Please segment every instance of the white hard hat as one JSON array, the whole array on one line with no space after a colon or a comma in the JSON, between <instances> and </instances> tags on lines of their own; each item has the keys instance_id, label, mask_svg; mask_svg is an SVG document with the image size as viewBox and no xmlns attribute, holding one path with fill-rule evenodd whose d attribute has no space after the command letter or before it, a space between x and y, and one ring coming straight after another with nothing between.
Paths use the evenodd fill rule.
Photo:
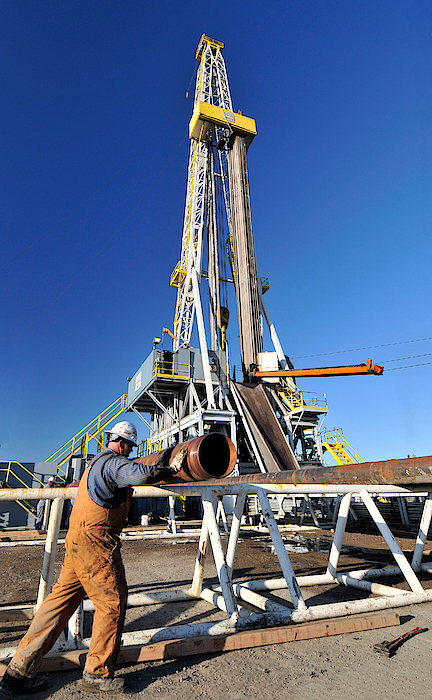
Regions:
<instances>
[{"instance_id":1,"label":"white hard hat","mask_svg":"<svg viewBox=\"0 0 432 700\"><path fill-rule=\"evenodd\" d=\"M50 476L48 480L48 483L55 483L56 480L54 476Z\"/></svg>"},{"instance_id":2,"label":"white hard hat","mask_svg":"<svg viewBox=\"0 0 432 700\"><path fill-rule=\"evenodd\" d=\"M110 433L110 439L113 436L117 436L126 440L131 443L135 446L137 446L137 430L135 426L131 423L127 421L121 421L123 422L116 423L110 431L106 431Z\"/></svg>"}]
</instances>

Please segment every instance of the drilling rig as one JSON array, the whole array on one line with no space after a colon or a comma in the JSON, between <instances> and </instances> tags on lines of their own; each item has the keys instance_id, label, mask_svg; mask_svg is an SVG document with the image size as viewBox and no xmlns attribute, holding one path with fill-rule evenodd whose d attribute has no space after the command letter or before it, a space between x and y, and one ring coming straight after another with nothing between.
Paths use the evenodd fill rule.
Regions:
<instances>
[{"instance_id":1,"label":"drilling rig","mask_svg":"<svg viewBox=\"0 0 432 700\"><path fill-rule=\"evenodd\" d=\"M257 132L254 119L234 111L225 63L222 55L223 43L202 35L196 54L198 65L193 111L189 126L190 147L186 199L180 259L171 275L171 284L177 291L173 330L164 328L160 338L154 339L152 352L129 382L128 406L148 427L150 434L144 452L150 453L213 431L228 434L239 452L239 472L274 472L306 466L324 466L323 451L330 448L330 439L321 440L319 426L328 409L325 395L314 395L309 399L299 390L292 375L293 365L283 350L263 297L269 284L260 277L252 227L247 160L247 153ZM228 342L229 296L236 299L242 377L237 378L229 360L233 350ZM265 352L263 348L264 322L268 327L273 350ZM159 347L166 334L172 338L172 350ZM362 461L351 457L339 450L340 461ZM199 348L191 345L196 324ZM339 444L345 442L340 432Z\"/></svg>"}]
</instances>

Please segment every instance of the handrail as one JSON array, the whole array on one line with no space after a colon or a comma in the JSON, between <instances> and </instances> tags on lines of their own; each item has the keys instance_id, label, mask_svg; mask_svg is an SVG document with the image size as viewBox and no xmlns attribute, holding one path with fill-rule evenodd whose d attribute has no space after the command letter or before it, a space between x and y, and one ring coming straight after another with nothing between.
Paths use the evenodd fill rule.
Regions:
<instances>
[{"instance_id":1,"label":"handrail","mask_svg":"<svg viewBox=\"0 0 432 700\"><path fill-rule=\"evenodd\" d=\"M23 465L16 461L1 462L0 460L0 464L8 464L8 468L0 467L0 472L6 472L6 476L5 483L7 484L9 480L9 476L15 477L20 483L24 485L24 487L28 488L28 486L16 473L12 471L11 466L12 464L16 464L23 470L28 473L31 477L37 481L43 486L45 486L43 482Z\"/></svg>"},{"instance_id":2,"label":"handrail","mask_svg":"<svg viewBox=\"0 0 432 700\"><path fill-rule=\"evenodd\" d=\"M86 457L89 442L93 439L97 439L97 436L101 434L108 424L124 411L127 406L127 396L123 393L118 399L109 406L100 414L67 442L67 443L48 458L44 462L57 461L59 467L67 461L70 457L79 452Z\"/></svg>"},{"instance_id":3,"label":"handrail","mask_svg":"<svg viewBox=\"0 0 432 700\"><path fill-rule=\"evenodd\" d=\"M17 488L16 485L12 486L8 483L11 476L12 477L26 488L30 487L17 473L11 469L13 464L17 465L24 471L31 476L31 485L34 479L43 487L46 485L33 473L22 464L16 461L9 461L1 462L0 460L0 464L7 464L7 467L0 466L0 474L6 471L6 478L3 480L5 485L9 489ZM26 501L17 501L18 505L22 508L29 514L34 515L36 511L33 505Z\"/></svg>"},{"instance_id":4,"label":"handrail","mask_svg":"<svg viewBox=\"0 0 432 700\"><path fill-rule=\"evenodd\" d=\"M159 377L167 377L177 379L183 379L188 380L190 377L191 369L191 365L187 363L180 363L160 358L157 358L153 365L153 369L152 378Z\"/></svg>"},{"instance_id":5,"label":"handrail","mask_svg":"<svg viewBox=\"0 0 432 700\"><path fill-rule=\"evenodd\" d=\"M333 451L338 448L341 450L339 457L343 457L343 452L352 462L350 463L361 463L364 461L354 449L346 440L341 429L334 429L331 431L325 428L320 434L322 443L331 454L336 461L341 464L348 463L346 462L339 462L338 456Z\"/></svg>"}]
</instances>

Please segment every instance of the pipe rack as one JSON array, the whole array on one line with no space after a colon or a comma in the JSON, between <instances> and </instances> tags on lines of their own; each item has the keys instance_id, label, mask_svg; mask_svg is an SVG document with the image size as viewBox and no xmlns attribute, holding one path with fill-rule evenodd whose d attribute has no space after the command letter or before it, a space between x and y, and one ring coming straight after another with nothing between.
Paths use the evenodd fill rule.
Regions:
<instances>
[{"instance_id":1,"label":"pipe rack","mask_svg":"<svg viewBox=\"0 0 432 700\"><path fill-rule=\"evenodd\" d=\"M425 589L416 575L420 572L432 573L432 562L421 562L432 516L432 457L372 463L332 469L309 469L270 475L257 475L177 485L143 486L134 489L134 497L158 495L201 495L204 513L193 578L189 588L128 597L128 605L148 605L174 601L203 599L222 611L222 618L216 622L186 624L122 634L122 645L137 644L207 635L224 635L246 629L284 625L398 607L432 600L432 589ZM268 494L283 493L334 495L342 494L326 571L315 576L296 576L268 500ZM282 572L283 578L243 582L235 580L235 558L245 498L250 493L257 494ZM395 565L342 573L337 570L352 496L354 492L361 499L381 533L395 561ZM373 499L373 494L406 495L418 491L426 486L426 496L414 552L410 563L400 548ZM75 497L76 487L58 489L21 489L0 491L0 500L9 500L41 498L54 499L58 506L52 510L48 531L43 571L38 604L51 587L52 572L49 562L54 560L59 518L64 500ZM366 599L311 606L307 606L304 591L309 585L330 584L358 588L370 594ZM56 651L88 648L90 639L82 639L83 610L91 610L92 602L87 600L71 621L68 635L56 644ZM228 493L235 494L237 498L230 526L227 548L223 547L217 516L219 498ZM219 580L217 587L204 586L204 567L209 544L212 549ZM410 590L374 582L376 578L395 576L402 574ZM320 483L316 481L318 472L325 478L330 474L348 478L352 483ZM265 594L286 589L290 593L290 603L283 599L276 603ZM14 648L0 650L3 657L11 658ZM249 610L250 604L259 612ZM392 477L398 484L389 483Z\"/></svg>"}]
</instances>

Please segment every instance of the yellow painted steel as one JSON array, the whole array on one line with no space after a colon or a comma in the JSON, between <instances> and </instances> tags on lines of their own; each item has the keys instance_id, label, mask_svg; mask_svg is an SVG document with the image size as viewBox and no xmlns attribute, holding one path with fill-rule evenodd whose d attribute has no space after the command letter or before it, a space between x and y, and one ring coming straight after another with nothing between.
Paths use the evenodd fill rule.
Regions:
<instances>
[{"instance_id":1,"label":"yellow painted steel","mask_svg":"<svg viewBox=\"0 0 432 700\"><path fill-rule=\"evenodd\" d=\"M153 365L153 369L152 378L160 377L174 379L189 380L191 375L191 365L184 363L170 362L164 359L157 359Z\"/></svg>"},{"instance_id":2,"label":"yellow painted steel","mask_svg":"<svg viewBox=\"0 0 432 700\"><path fill-rule=\"evenodd\" d=\"M178 348L181 328L178 327L181 322L179 314L181 300L182 286L186 277L189 260L189 244L192 208L194 189L194 184L196 165L196 156L201 140L201 136L198 141L194 142L193 151L191 155L193 165L192 168L188 206L188 210L187 223L185 227L184 240L184 251L182 251L182 258L177 264L171 276L171 286L175 286L178 288L174 321L174 330L173 349L175 352Z\"/></svg>"},{"instance_id":3,"label":"yellow painted steel","mask_svg":"<svg viewBox=\"0 0 432 700\"><path fill-rule=\"evenodd\" d=\"M45 484L22 464L16 461L5 461L0 463L0 479L6 488L17 488L15 483L12 487L8 480L13 478L21 484L25 488L31 488L33 484L33 480L36 480L43 488ZM16 501L16 503L28 513L34 515L36 511L35 507L28 501ZM21 478L16 472L17 468L24 471L27 476L28 474L28 483Z\"/></svg>"},{"instance_id":4,"label":"yellow painted steel","mask_svg":"<svg viewBox=\"0 0 432 700\"><path fill-rule=\"evenodd\" d=\"M33 479L39 482L43 486L45 485L42 481L31 472L23 465L16 461L6 461L4 462L0 462L0 478L2 473L5 473L5 478L0 480L5 482L9 487L9 480L12 476L24 486L22 487L28 488L32 485ZM27 474L31 477L28 484L19 477L13 470L12 465L16 465Z\"/></svg>"},{"instance_id":5,"label":"yellow painted steel","mask_svg":"<svg viewBox=\"0 0 432 700\"><path fill-rule=\"evenodd\" d=\"M184 281L187 271L181 266L181 260L176 265L171 275L170 282L170 286L180 287Z\"/></svg>"},{"instance_id":6,"label":"yellow painted steel","mask_svg":"<svg viewBox=\"0 0 432 700\"><path fill-rule=\"evenodd\" d=\"M200 61L204 52L208 45L217 50L218 49L221 51L224 47L223 43L216 40L210 38L203 34L198 45L196 53L196 60Z\"/></svg>"},{"instance_id":7,"label":"yellow painted steel","mask_svg":"<svg viewBox=\"0 0 432 700\"><path fill-rule=\"evenodd\" d=\"M81 455L86 458L88 452L88 446L91 440L95 440L98 445L98 449L103 449L103 434L107 426L125 410L127 406L127 396L123 394L100 414L73 437L61 448L47 459L45 462L53 461L58 463L58 473L65 476L65 472L60 468L74 455Z\"/></svg>"},{"instance_id":8,"label":"yellow painted steel","mask_svg":"<svg viewBox=\"0 0 432 700\"><path fill-rule=\"evenodd\" d=\"M361 463L364 461L352 447L346 441L342 431L335 429L331 431L325 429L321 434L321 440L323 448L328 451L339 465Z\"/></svg>"},{"instance_id":9,"label":"yellow painted steel","mask_svg":"<svg viewBox=\"0 0 432 700\"><path fill-rule=\"evenodd\" d=\"M291 412L301 412L306 410L309 408L319 408L320 412L324 413L328 411L326 394L323 394L321 399L317 396L308 399L308 403L304 400L303 393L296 389L294 390L287 380L288 379L281 377L276 390L284 402L289 408Z\"/></svg>"},{"instance_id":10,"label":"yellow painted steel","mask_svg":"<svg viewBox=\"0 0 432 700\"><path fill-rule=\"evenodd\" d=\"M137 458L142 457L158 452L162 450L162 442L161 440L153 442L148 437L146 440L142 440L138 447L137 454Z\"/></svg>"},{"instance_id":11,"label":"yellow painted steel","mask_svg":"<svg viewBox=\"0 0 432 700\"><path fill-rule=\"evenodd\" d=\"M200 138L204 138L207 130L210 124L215 124L219 126L228 127L235 132L245 136L248 146L257 133L255 120L251 118L202 101L198 101L189 124L189 137L196 140Z\"/></svg>"},{"instance_id":12,"label":"yellow painted steel","mask_svg":"<svg viewBox=\"0 0 432 700\"><path fill-rule=\"evenodd\" d=\"M261 284L262 294L264 294L270 289L269 280L266 276L266 278L260 278Z\"/></svg>"}]
</instances>

